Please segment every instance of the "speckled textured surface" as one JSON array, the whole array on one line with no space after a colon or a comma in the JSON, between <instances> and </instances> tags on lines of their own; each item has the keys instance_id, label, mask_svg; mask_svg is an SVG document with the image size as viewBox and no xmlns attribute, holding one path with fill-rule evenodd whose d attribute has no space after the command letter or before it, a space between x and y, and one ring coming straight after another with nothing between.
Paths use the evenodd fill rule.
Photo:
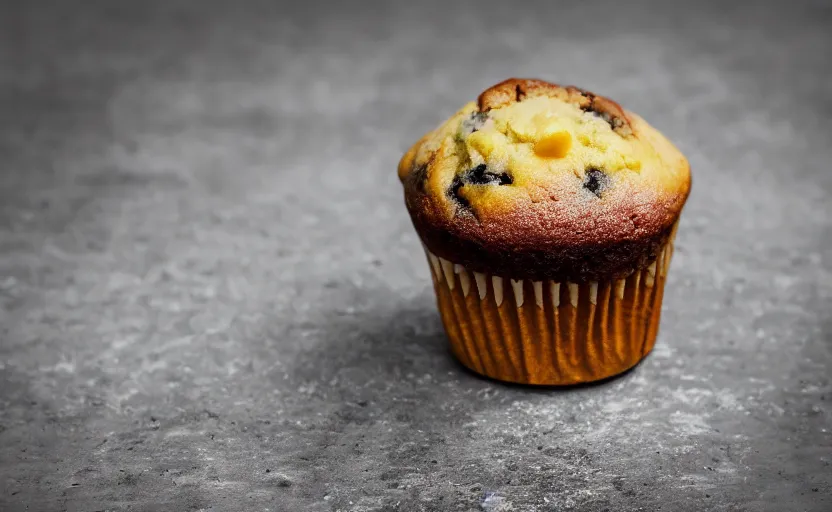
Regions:
<instances>
[{"instance_id":1,"label":"speckled textured surface","mask_svg":"<svg viewBox=\"0 0 832 512\"><path fill-rule=\"evenodd\" d=\"M831 115L829 2L653 4L580 2L569 6L403 2L398 6L366 2L357 11L313 2L143 2L71 2L4 2L0 17L0 510L539 511L584 510L832 511L832 149L828 120ZM407 218L394 168L407 145L485 87L512 74L578 84L616 99L660 128L691 157L695 187L683 217L656 351L634 371L602 385L568 390L535 390L492 383L463 371L447 353L423 255Z\"/></svg>"}]
</instances>

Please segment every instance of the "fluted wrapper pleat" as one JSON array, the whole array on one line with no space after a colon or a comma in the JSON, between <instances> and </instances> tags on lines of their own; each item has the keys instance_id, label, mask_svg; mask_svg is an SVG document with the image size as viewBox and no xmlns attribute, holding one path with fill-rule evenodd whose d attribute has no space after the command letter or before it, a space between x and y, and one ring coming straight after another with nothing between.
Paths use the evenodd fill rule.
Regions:
<instances>
[{"instance_id":1,"label":"fluted wrapper pleat","mask_svg":"<svg viewBox=\"0 0 832 512\"><path fill-rule=\"evenodd\" d=\"M478 373L499 380L528 384L549 385L564 385L595 381L618 374L636 365L653 347L658 331L663 291L673 248L671 239L649 266L622 279L583 283L519 280L476 272L427 252L441 316L453 353L465 366Z\"/></svg>"}]
</instances>

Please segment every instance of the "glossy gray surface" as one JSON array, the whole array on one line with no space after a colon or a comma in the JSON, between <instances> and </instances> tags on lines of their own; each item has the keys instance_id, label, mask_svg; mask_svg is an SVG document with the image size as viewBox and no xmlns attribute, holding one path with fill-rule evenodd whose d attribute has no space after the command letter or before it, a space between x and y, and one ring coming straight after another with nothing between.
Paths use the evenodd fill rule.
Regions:
<instances>
[{"instance_id":1,"label":"glossy gray surface","mask_svg":"<svg viewBox=\"0 0 832 512\"><path fill-rule=\"evenodd\" d=\"M634 2L551 4L416 2L337 7L320 2L20 2L0 6L0 509L4 510L543 511L582 510L832 511L832 277L830 9L828 2L774 4ZM496 384L464 372L447 353L421 249L405 212L394 166L407 145L489 84L510 76L534 76L575 84L615 98L659 127L691 158L695 185L680 228L657 347L647 361L618 380L567 390L537 390Z\"/></svg>"}]
</instances>

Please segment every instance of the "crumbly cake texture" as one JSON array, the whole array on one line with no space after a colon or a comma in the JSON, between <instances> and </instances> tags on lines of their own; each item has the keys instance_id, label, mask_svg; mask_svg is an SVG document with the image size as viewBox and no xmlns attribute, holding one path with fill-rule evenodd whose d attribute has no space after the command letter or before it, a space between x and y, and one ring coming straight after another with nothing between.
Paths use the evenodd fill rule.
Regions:
<instances>
[{"instance_id":1,"label":"crumbly cake texture","mask_svg":"<svg viewBox=\"0 0 832 512\"><path fill-rule=\"evenodd\" d=\"M578 88L529 79L511 79L491 87L414 145L400 161L398 172L405 189L405 200L416 229L429 251L472 270L518 279L546 279L577 282L620 278L651 264L668 240L690 190L690 170L686 159L666 138L637 115L627 111L613 101Z\"/></svg>"}]
</instances>

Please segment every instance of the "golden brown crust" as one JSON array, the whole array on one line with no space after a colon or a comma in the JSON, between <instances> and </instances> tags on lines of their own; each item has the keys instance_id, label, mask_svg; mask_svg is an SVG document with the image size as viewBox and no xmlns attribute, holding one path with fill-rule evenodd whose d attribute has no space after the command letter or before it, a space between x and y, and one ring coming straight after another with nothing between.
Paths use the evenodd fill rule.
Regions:
<instances>
[{"instance_id":1,"label":"golden brown crust","mask_svg":"<svg viewBox=\"0 0 832 512\"><path fill-rule=\"evenodd\" d=\"M417 232L425 245L435 254L472 270L518 279L567 281L580 282L624 277L637 269L645 268L656 256L660 247L666 243L677 220L681 206L673 202L663 203L643 192L634 192L629 200L607 208L579 212L570 211L569 200L529 204L528 208L511 211L498 219L481 221L471 214L461 214L450 220L443 217L428 195L420 188L418 178L405 181L406 204Z\"/></svg>"},{"instance_id":2,"label":"golden brown crust","mask_svg":"<svg viewBox=\"0 0 832 512\"><path fill-rule=\"evenodd\" d=\"M498 108L530 98L543 96L558 98L575 105L585 111L597 113L608 118L614 130L625 136L631 135L632 131L629 120L624 109L617 103L610 99L573 86L564 86L540 80L511 78L493 86L481 93L477 100L477 105L480 112L486 112L491 109Z\"/></svg>"},{"instance_id":3,"label":"golden brown crust","mask_svg":"<svg viewBox=\"0 0 832 512\"><path fill-rule=\"evenodd\" d=\"M474 169L452 171L454 166L472 166L450 151L454 130L468 114L458 115L437 130L425 136L405 154L399 165L399 175L404 186L406 203L415 227L430 252L473 270L518 279L569 281L578 282L622 277L649 264L668 239L689 193L690 179L688 163L672 145L638 116L626 111L613 101L574 87L564 87L538 80L509 79L488 89L480 95L474 109L485 113L536 97L556 98L606 122L608 136L623 141L647 162L648 167L641 172L619 171L606 173L582 167L571 172L538 173L544 178L524 181L522 171L503 172L481 165ZM497 200L476 195L477 191L485 193L506 192ZM474 195L464 194L467 189L474 191Z\"/></svg>"}]
</instances>

